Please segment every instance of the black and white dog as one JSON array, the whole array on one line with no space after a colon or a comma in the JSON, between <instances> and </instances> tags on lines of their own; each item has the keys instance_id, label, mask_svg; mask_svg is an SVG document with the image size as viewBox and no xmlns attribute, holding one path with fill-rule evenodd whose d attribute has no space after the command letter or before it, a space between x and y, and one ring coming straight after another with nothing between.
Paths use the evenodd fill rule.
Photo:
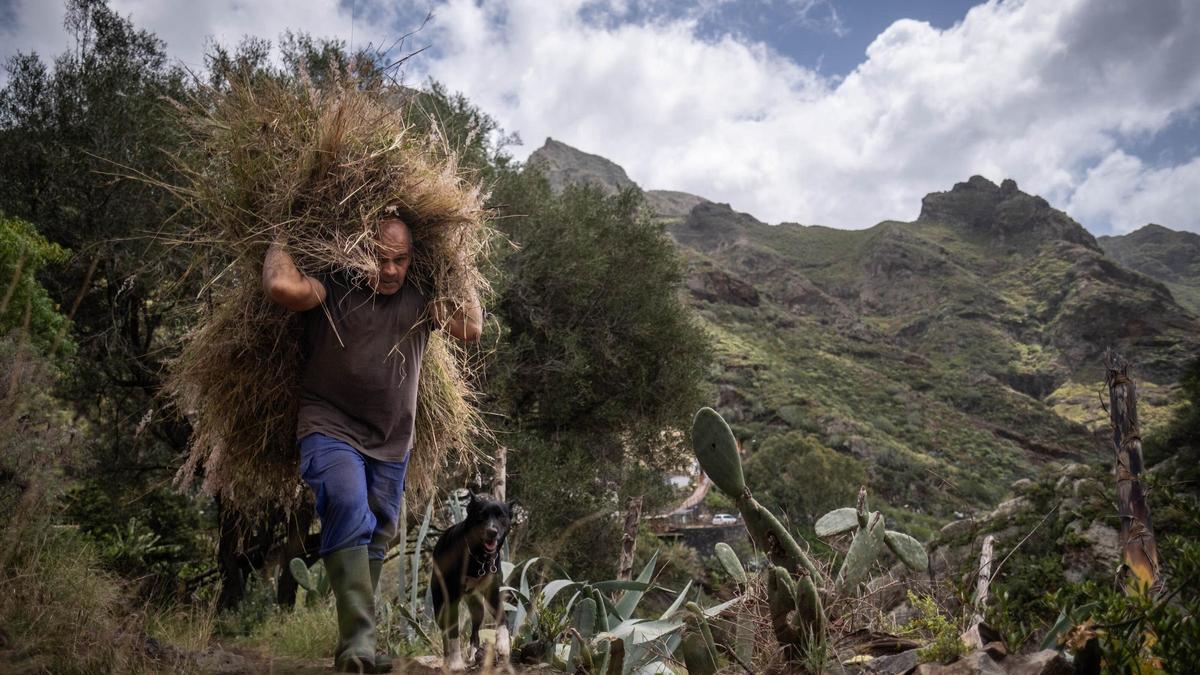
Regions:
<instances>
[{"instance_id":1,"label":"black and white dog","mask_svg":"<svg viewBox=\"0 0 1200 675\"><path fill-rule=\"evenodd\" d=\"M446 668L451 671L466 670L459 639L459 601L467 599L471 620L471 660L479 659L479 630L486 615L491 615L496 625L496 653L499 661L507 661L510 651L510 641L501 598L500 552L509 530L512 514L511 504L495 501L485 495L471 494L465 519L445 531L434 548L431 590L434 613L442 633Z\"/></svg>"}]
</instances>

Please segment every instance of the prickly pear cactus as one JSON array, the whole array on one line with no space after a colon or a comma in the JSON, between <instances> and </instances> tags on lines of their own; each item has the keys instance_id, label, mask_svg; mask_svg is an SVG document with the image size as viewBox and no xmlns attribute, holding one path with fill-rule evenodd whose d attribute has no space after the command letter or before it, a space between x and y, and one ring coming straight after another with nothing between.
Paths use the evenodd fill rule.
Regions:
<instances>
[{"instance_id":1,"label":"prickly pear cactus","mask_svg":"<svg viewBox=\"0 0 1200 675\"><path fill-rule=\"evenodd\" d=\"M685 606L689 614L686 620L686 629L680 647L685 665L689 675L715 675L718 669L717 654L715 644L708 621L700 607L693 602L688 602Z\"/></svg>"},{"instance_id":2,"label":"prickly pear cactus","mask_svg":"<svg viewBox=\"0 0 1200 675\"><path fill-rule=\"evenodd\" d=\"M307 591L306 600L306 606L313 606L321 599L329 595L331 590L330 581L322 563L318 561L310 568L305 565L303 560L299 558L293 558L289 563L289 570L299 585Z\"/></svg>"},{"instance_id":3,"label":"prickly pear cactus","mask_svg":"<svg viewBox=\"0 0 1200 675\"><path fill-rule=\"evenodd\" d=\"M757 546L766 552L773 563L795 573L801 570L820 579L820 572L793 538L773 514L755 500L745 482L736 440L727 423L715 410L706 407L698 411L693 421L692 436L694 449L701 467L717 487L731 499L740 511L747 530Z\"/></svg>"},{"instance_id":4,"label":"prickly pear cactus","mask_svg":"<svg viewBox=\"0 0 1200 675\"><path fill-rule=\"evenodd\" d=\"M916 571L928 570L928 556L923 546L912 537L906 534L885 529L883 515L878 512L869 512L866 502L866 491L864 486L859 492L857 507L837 509L826 514L817 521L815 528L817 535L823 537L854 531L851 544L837 578L838 587L853 590L869 578L872 568L881 558L885 549L889 549L903 564Z\"/></svg>"},{"instance_id":5,"label":"prickly pear cactus","mask_svg":"<svg viewBox=\"0 0 1200 675\"><path fill-rule=\"evenodd\" d=\"M810 652L813 646L825 640L826 620L818 591L810 576L802 575L796 580L782 567L775 566L768 571L767 584L768 606L770 611L773 629L779 643L791 649L793 657Z\"/></svg>"}]
</instances>

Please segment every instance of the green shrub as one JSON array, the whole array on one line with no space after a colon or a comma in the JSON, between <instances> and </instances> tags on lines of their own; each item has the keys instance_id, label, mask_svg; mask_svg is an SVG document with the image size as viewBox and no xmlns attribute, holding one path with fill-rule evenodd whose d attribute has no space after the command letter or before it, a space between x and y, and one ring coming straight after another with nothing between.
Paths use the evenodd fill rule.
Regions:
<instances>
[{"instance_id":1,"label":"green shrub","mask_svg":"<svg viewBox=\"0 0 1200 675\"><path fill-rule=\"evenodd\" d=\"M958 625L942 612L931 595L918 595L908 590L908 600L918 615L901 627L901 633L917 635L927 643L917 651L919 662L930 662L947 663L968 652L967 645L959 638L960 630Z\"/></svg>"}]
</instances>

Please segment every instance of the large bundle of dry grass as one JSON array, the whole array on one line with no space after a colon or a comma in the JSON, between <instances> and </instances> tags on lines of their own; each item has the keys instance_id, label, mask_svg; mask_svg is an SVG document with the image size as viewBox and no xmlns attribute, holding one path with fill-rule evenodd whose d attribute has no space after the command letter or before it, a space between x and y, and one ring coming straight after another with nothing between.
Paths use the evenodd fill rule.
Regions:
<instances>
[{"instance_id":1,"label":"large bundle of dry grass","mask_svg":"<svg viewBox=\"0 0 1200 675\"><path fill-rule=\"evenodd\" d=\"M203 102L183 108L192 135L188 153L180 163L187 181L175 189L199 215L203 226L195 237L226 264L206 291L210 297L169 376L168 390L193 423L192 448L179 476L186 484L202 469L204 489L248 515L272 505L292 506L301 495L295 433L300 352L297 318L266 300L260 286L261 265L269 243L284 232L297 265L309 275L344 268L363 280L377 265L373 244L381 214L390 206L409 224L415 245L408 277L430 298L460 304L487 289L477 266L489 238L480 187L463 177L438 133L419 133L407 123L397 93L345 77L318 90L303 79L259 78L253 82L233 81ZM407 482L412 498L427 496L447 464L472 465L479 459L473 443L485 429L476 411L465 360L459 348L436 332L430 338L420 375L415 446Z\"/></svg>"}]
</instances>

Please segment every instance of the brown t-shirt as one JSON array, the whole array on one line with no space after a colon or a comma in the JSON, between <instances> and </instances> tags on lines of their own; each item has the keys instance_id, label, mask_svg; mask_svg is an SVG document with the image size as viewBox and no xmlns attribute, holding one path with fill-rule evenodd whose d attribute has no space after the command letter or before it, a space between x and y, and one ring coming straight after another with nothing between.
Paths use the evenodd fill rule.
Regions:
<instances>
[{"instance_id":1,"label":"brown t-shirt","mask_svg":"<svg viewBox=\"0 0 1200 675\"><path fill-rule=\"evenodd\" d=\"M304 366L302 371L297 440L316 432L344 441L371 458L387 461L402 461L413 445L417 390L421 361L432 328L425 311L426 298L408 282L395 295L378 295L367 286L354 286L343 275L335 274L320 278L327 291L325 303L302 314Z\"/></svg>"}]
</instances>

